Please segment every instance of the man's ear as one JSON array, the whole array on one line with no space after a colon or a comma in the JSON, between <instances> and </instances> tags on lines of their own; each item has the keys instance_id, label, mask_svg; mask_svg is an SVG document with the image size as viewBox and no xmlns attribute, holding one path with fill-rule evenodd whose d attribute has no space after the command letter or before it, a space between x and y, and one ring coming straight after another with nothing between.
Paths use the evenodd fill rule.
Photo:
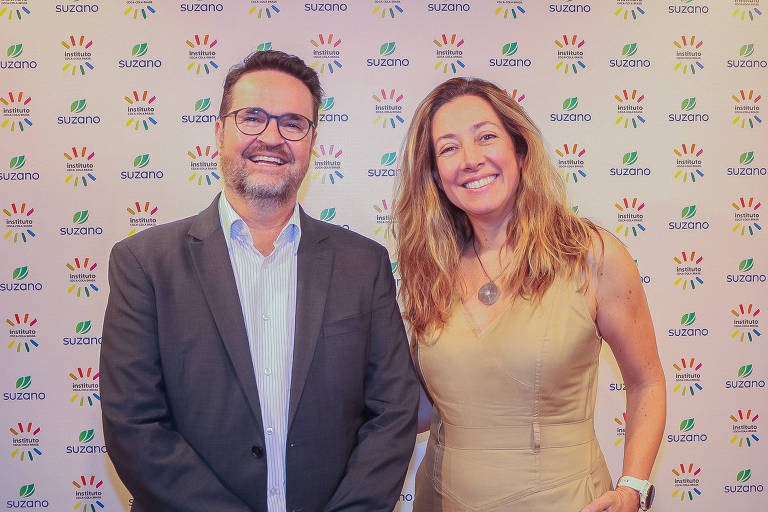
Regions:
<instances>
[{"instance_id":1,"label":"man's ear","mask_svg":"<svg viewBox=\"0 0 768 512\"><path fill-rule=\"evenodd\" d=\"M216 119L215 126L215 135L216 145L217 151L220 151L223 145L224 127L224 119Z\"/></svg>"}]
</instances>

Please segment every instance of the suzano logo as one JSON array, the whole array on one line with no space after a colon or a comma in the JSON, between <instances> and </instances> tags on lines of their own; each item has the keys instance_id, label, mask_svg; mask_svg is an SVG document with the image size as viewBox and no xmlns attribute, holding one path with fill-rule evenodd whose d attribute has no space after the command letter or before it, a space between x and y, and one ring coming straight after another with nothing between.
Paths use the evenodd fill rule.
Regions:
<instances>
[{"instance_id":1,"label":"suzano logo","mask_svg":"<svg viewBox=\"0 0 768 512\"><path fill-rule=\"evenodd\" d=\"M706 220L694 220L698 212L696 205L687 205L682 208L679 221L671 220L668 223L668 230L708 230L711 224Z\"/></svg>"},{"instance_id":2,"label":"suzano logo","mask_svg":"<svg viewBox=\"0 0 768 512\"><path fill-rule=\"evenodd\" d=\"M443 33L440 37L433 40L433 44L436 46L435 55L435 61L434 70L441 70L444 74L450 71L455 74L461 69L466 68L463 60L463 49L461 49L465 41L454 33L450 37Z\"/></svg>"},{"instance_id":3,"label":"suzano logo","mask_svg":"<svg viewBox=\"0 0 768 512\"><path fill-rule=\"evenodd\" d=\"M248 11L248 14L260 20L270 20L281 12L278 3L273 0L250 0L251 6Z\"/></svg>"},{"instance_id":4,"label":"suzano logo","mask_svg":"<svg viewBox=\"0 0 768 512\"><path fill-rule=\"evenodd\" d=\"M427 6L427 12L451 12L455 13L460 12L469 12L471 8L470 3L466 3L459 0L449 0L451 1L428 3Z\"/></svg>"},{"instance_id":5,"label":"suzano logo","mask_svg":"<svg viewBox=\"0 0 768 512\"><path fill-rule=\"evenodd\" d=\"M376 0L374 9L372 11L373 15L382 19L393 19L400 15L404 14L404 9L400 6L401 0Z\"/></svg>"},{"instance_id":6,"label":"suzano logo","mask_svg":"<svg viewBox=\"0 0 768 512\"><path fill-rule=\"evenodd\" d=\"M626 417L626 413L622 412L619 416L614 417L614 421L617 425L616 430L616 441L614 442L614 446L617 447L622 444L625 439L626 433L626 424L627 422Z\"/></svg>"},{"instance_id":7,"label":"suzano logo","mask_svg":"<svg viewBox=\"0 0 768 512\"><path fill-rule=\"evenodd\" d=\"M0 17L6 17L10 20L21 20L25 16L31 14L30 9L26 6L29 4L29 0L17 0L13 1L9 0L4 0L0 2Z\"/></svg>"},{"instance_id":8,"label":"suzano logo","mask_svg":"<svg viewBox=\"0 0 768 512\"><path fill-rule=\"evenodd\" d=\"M61 115L57 116L57 125L93 125L100 124L102 118L98 115L81 114L86 110L88 100L84 99L76 99L69 104L69 115Z\"/></svg>"},{"instance_id":9,"label":"suzano logo","mask_svg":"<svg viewBox=\"0 0 768 512\"><path fill-rule=\"evenodd\" d=\"M729 417L732 421L731 430L732 436L729 441L732 445L740 447L754 447L759 440L759 428L757 422L759 415L751 409L745 410L740 409Z\"/></svg>"},{"instance_id":10,"label":"suzano logo","mask_svg":"<svg viewBox=\"0 0 768 512\"><path fill-rule=\"evenodd\" d=\"M81 407L86 406L94 406L96 401L100 401L99 382L99 372L91 367L85 369L78 368L74 371L69 373L69 376L72 380L72 395L69 401L73 404L77 404Z\"/></svg>"},{"instance_id":11,"label":"suzano logo","mask_svg":"<svg viewBox=\"0 0 768 512\"><path fill-rule=\"evenodd\" d=\"M397 161L397 152L389 152L381 155L379 162L379 167L375 168L369 168L367 172L368 177L380 177L382 178L398 176L400 173L400 168L396 165Z\"/></svg>"},{"instance_id":12,"label":"suzano logo","mask_svg":"<svg viewBox=\"0 0 768 512\"><path fill-rule=\"evenodd\" d=\"M754 70L755 69L764 69L768 68L768 60L762 59L758 59L755 53L755 47L754 43L747 43L740 46L738 53L738 59L728 59L726 63L726 68L738 68ZM2 63L0 63L0 70L2 67Z\"/></svg>"},{"instance_id":13,"label":"suzano logo","mask_svg":"<svg viewBox=\"0 0 768 512\"><path fill-rule=\"evenodd\" d=\"M636 21L639 16L647 14L643 7L644 0L616 0L616 8L613 13L618 19Z\"/></svg>"},{"instance_id":14,"label":"suzano logo","mask_svg":"<svg viewBox=\"0 0 768 512\"><path fill-rule=\"evenodd\" d=\"M703 45L703 41L696 41L696 35L691 35L687 37L683 35L680 40L673 41L675 48L675 58L676 62L674 66L674 71L679 71L684 75L688 74L693 75L699 70L703 70L701 46Z\"/></svg>"},{"instance_id":15,"label":"suzano logo","mask_svg":"<svg viewBox=\"0 0 768 512\"><path fill-rule=\"evenodd\" d=\"M15 243L19 242L26 243L34 238L36 235L33 230L34 226L34 221L31 217L34 213L34 208L28 207L26 203L22 203L18 205L16 203L12 203L2 210L5 217L5 227L6 231L4 238Z\"/></svg>"},{"instance_id":16,"label":"suzano logo","mask_svg":"<svg viewBox=\"0 0 768 512\"><path fill-rule=\"evenodd\" d=\"M333 222L336 218L337 214L336 208L330 207L332 208L326 208L321 211L319 218L325 222L332 223L337 226L341 227L345 229L350 229L350 226L347 224L337 224Z\"/></svg>"},{"instance_id":17,"label":"suzano logo","mask_svg":"<svg viewBox=\"0 0 768 512\"><path fill-rule=\"evenodd\" d=\"M634 42L623 44L621 51L621 58L613 58L609 60L609 68L629 68L633 69L642 68L650 68L652 65L651 60L646 58L640 58L637 56L638 48L638 43Z\"/></svg>"},{"instance_id":18,"label":"suzano logo","mask_svg":"<svg viewBox=\"0 0 768 512\"><path fill-rule=\"evenodd\" d=\"M99 236L103 234L103 227L99 226L93 226L85 225L89 220L89 210L80 210L73 213L71 225L59 227L59 234L62 236L78 237L85 236Z\"/></svg>"},{"instance_id":19,"label":"suzano logo","mask_svg":"<svg viewBox=\"0 0 768 512\"><path fill-rule=\"evenodd\" d=\"M556 164L560 175L566 183L572 182L577 183L584 180L587 176L585 169L585 163L582 157L586 152L586 148L581 148L575 143L570 145L566 143L561 147L555 150L558 157Z\"/></svg>"},{"instance_id":20,"label":"suzano logo","mask_svg":"<svg viewBox=\"0 0 768 512\"><path fill-rule=\"evenodd\" d=\"M680 328L674 328L668 329L668 337L700 337L707 336L709 333L708 328L692 327L696 321L696 313L693 312L682 314L680 321Z\"/></svg>"},{"instance_id":21,"label":"suzano logo","mask_svg":"<svg viewBox=\"0 0 768 512\"><path fill-rule=\"evenodd\" d=\"M201 35L196 34L190 39L186 39L186 45L190 47L188 51L188 58L189 62L186 69L193 72L199 76L203 70L206 76L219 67L215 62L216 56L216 52L213 48L217 45L217 40L208 34Z\"/></svg>"},{"instance_id":22,"label":"suzano logo","mask_svg":"<svg viewBox=\"0 0 768 512\"><path fill-rule=\"evenodd\" d=\"M313 161L313 171L310 176L313 181L320 180L320 183L324 184L328 183L335 184L345 177L342 172L343 160L341 157L343 153L342 149L336 145L332 144L330 145L320 144L312 149Z\"/></svg>"},{"instance_id":23,"label":"suzano logo","mask_svg":"<svg viewBox=\"0 0 768 512\"><path fill-rule=\"evenodd\" d=\"M335 97L331 96L325 98L321 101L320 108L319 122L331 123L348 122L349 120L349 115L345 113L332 112L336 106ZM378 102L385 101L378 99ZM378 98L374 94L374 99Z\"/></svg>"},{"instance_id":24,"label":"suzano logo","mask_svg":"<svg viewBox=\"0 0 768 512\"><path fill-rule=\"evenodd\" d=\"M703 178L704 174L702 170L703 164L701 157L703 153L703 149L697 148L695 143L683 144L680 147L673 150L676 156L675 161L676 171L673 178L681 180L684 183L695 183L698 178Z\"/></svg>"},{"instance_id":25,"label":"suzano logo","mask_svg":"<svg viewBox=\"0 0 768 512\"><path fill-rule=\"evenodd\" d=\"M69 0L69 3L65 4L57 4L54 11L58 14L63 14L67 13L72 14L80 14L99 13L99 4L91 4L81 3L77 0Z\"/></svg>"},{"instance_id":26,"label":"suzano logo","mask_svg":"<svg viewBox=\"0 0 768 512\"><path fill-rule=\"evenodd\" d=\"M521 16L526 14L523 0L496 0L497 7L493 11L495 17L507 20L516 20Z\"/></svg>"},{"instance_id":27,"label":"suzano logo","mask_svg":"<svg viewBox=\"0 0 768 512\"><path fill-rule=\"evenodd\" d=\"M725 389L747 389L764 390L766 387L766 381L760 378L755 374L753 364L746 364L738 368L738 372L735 372L737 377L735 380L730 379L725 381Z\"/></svg>"},{"instance_id":28,"label":"suzano logo","mask_svg":"<svg viewBox=\"0 0 768 512\"><path fill-rule=\"evenodd\" d=\"M164 171L160 169L153 169L149 166L151 159L150 154L141 154L134 157L131 170L121 170L120 177L123 180L141 180L160 179L164 178Z\"/></svg>"},{"instance_id":29,"label":"suzano logo","mask_svg":"<svg viewBox=\"0 0 768 512\"><path fill-rule=\"evenodd\" d=\"M751 480L753 475L751 469L743 469L736 474L736 485L724 485L724 493L728 494L731 493L763 493L765 490L764 484Z\"/></svg>"},{"instance_id":30,"label":"suzano logo","mask_svg":"<svg viewBox=\"0 0 768 512\"><path fill-rule=\"evenodd\" d=\"M12 132L23 132L25 127L32 126L31 115L31 109L29 105L31 101L31 97L25 97L23 91L16 93L9 91L5 97L0 96L0 103L2 103L2 122L0 122L0 127L7 128Z\"/></svg>"},{"instance_id":31,"label":"suzano logo","mask_svg":"<svg viewBox=\"0 0 768 512\"><path fill-rule=\"evenodd\" d=\"M93 512L98 508L102 510L105 506L102 501L103 499L101 487L104 482L93 475L88 476L82 475L71 482L74 487L73 497L75 502L74 510L85 512L89 510Z\"/></svg>"},{"instance_id":32,"label":"suzano logo","mask_svg":"<svg viewBox=\"0 0 768 512\"><path fill-rule=\"evenodd\" d=\"M584 54L583 47L585 43L584 39L580 39L575 33L570 38L564 34L562 40L558 39L553 40L556 47L556 58L557 62L555 69L562 72L567 75L570 72L577 74L579 70L586 69L587 65L583 62Z\"/></svg>"},{"instance_id":33,"label":"suzano logo","mask_svg":"<svg viewBox=\"0 0 768 512\"><path fill-rule=\"evenodd\" d=\"M748 341L751 342L758 338L762 334L759 330L759 320L758 316L760 312L759 306L752 304L745 305L740 303L737 307L731 309L731 313L734 317L732 326L733 330L731 338L740 342Z\"/></svg>"},{"instance_id":34,"label":"suzano logo","mask_svg":"<svg viewBox=\"0 0 768 512\"><path fill-rule=\"evenodd\" d=\"M36 491L34 482L24 485L19 488L18 499L15 498L7 500L6 505L8 509L13 510L24 508L30 509L43 508L48 508L50 504L48 500L40 497L34 498L35 492Z\"/></svg>"},{"instance_id":35,"label":"suzano logo","mask_svg":"<svg viewBox=\"0 0 768 512\"><path fill-rule=\"evenodd\" d=\"M623 154L621 165L620 167L611 167L609 170L609 176L634 177L641 177L650 176L652 172L650 168L638 163L639 157L637 151L632 151Z\"/></svg>"},{"instance_id":36,"label":"suzano logo","mask_svg":"<svg viewBox=\"0 0 768 512\"><path fill-rule=\"evenodd\" d=\"M645 203L641 201L636 197L629 199L625 197L614 204L618 211L617 216L617 222L618 226L615 231L617 235L629 236L630 232L635 238L641 232L647 231L644 224L644 212L642 211L645 207Z\"/></svg>"},{"instance_id":37,"label":"suzano logo","mask_svg":"<svg viewBox=\"0 0 768 512\"><path fill-rule=\"evenodd\" d=\"M0 172L0 181L38 181L40 177L39 172L31 170L21 170L26 164L26 155L18 155L11 158L9 164L9 172Z\"/></svg>"},{"instance_id":38,"label":"suzano logo","mask_svg":"<svg viewBox=\"0 0 768 512\"><path fill-rule=\"evenodd\" d=\"M77 297L90 297L100 290L95 284L97 277L93 272L97 265L95 262L91 262L87 256L83 261L76 257L73 262L65 264L69 272L68 278L70 285L67 289L68 295L73 293Z\"/></svg>"},{"instance_id":39,"label":"suzano logo","mask_svg":"<svg viewBox=\"0 0 768 512\"><path fill-rule=\"evenodd\" d=\"M732 95L731 99L735 102L734 107L734 118L731 124L742 128L746 128L748 123L749 128L753 128L762 123L760 116L760 107L758 103L761 99L761 95L755 91L750 89L748 93L742 89L737 93Z\"/></svg>"},{"instance_id":40,"label":"suzano logo","mask_svg":"<svg viewBox=\"0 0 768 512\"><path fill-rule=\"evenodd\" d=\"M124 16L137 20L146 20L151 15L156 13L156 9L152 6L153 0L125 0L123 5L128 6L122 11Z\"/></svg>"},{"instance_id":41,"label":"suzano logo","mask_svg":"<svg viewBox=\"0 0 768 512\"><path fill-rule=\"evenodd\" d=\"M70 444L66 446L65 450L68 455L78 455L103 454L107 453L106 446L97 442L93 443L96 437L95 433L95 429L87 429L79 432L76 443Z\"/></svg>"},{"instance_id":42,"label":"suzano logo","mask_svg":"<svg viewBox=\"0 0 768 512\"><path fill-rule=\"evenodd\" d=\"M754 268L754 258L748 258L740 261L738 267L738 274L726 274L726 283L751 283L759 285L759 283L765 283L768 279L768 277L764 274L752 272Z\"/></svg>"},{"instance_id":43,"label":"suzano logo","mask_svg":"<svg viewBox=\"0 0 768 512\"><path fill-rule=\"evenodd\" d=\"M701 485L701 480L699 476L703 469L692 463L687 465L681 463L678 467L671 469L674 476L673 484L674 490L671 497L679 497L681 502L687 500L692 501L697 497L701 496L702 492L699 488Z\"/></svg>"},{"instance_id":44,"label":"suzano logo","mask_svg":"<svg viewBox=\"0 0 768 512\"><path fill-rule=\"evenodd\" d=\"M137 201L132 205L126 208L129 215L128 222L130 231L128 233L128 237L132 236L138 232L149 227L156 225L158 219L154 216L157 212L159 207L152 205L148 200L143 204Z\"/></svg>"},{"instance_id":45,"label":"suzano logo","mask_svg":"<svg viewBox=\"0 0 768 512\"><path fill-rule=\"evenodd\" d=\"M693 0L681 0L679 1L685 5L668 5L668 14L709 14L709 7L706 5L690 5Z\"/></svg>"},{"instance_id":46,"label":"suzano logo","mask_svg":"<svg viewBox=\"0 0 768 512\"><path fill-rule=\"evenodd\" d=\"M366 58L366 65L369 67L408 67L411 61L405 57L393 57L393 56L397 50L397 44L393 41L382 43L379 47L378 51L379 57Z\"/></svg>"},{"instance_id":47,"label":"suzano logo","mask_svg":"<svg viewBox=\"0 0 768 512\"><path fill-rule=\"evenodd\" d=\"M8 47L6 51L6 55L9 60L0 60L0 70L36 69L38 65L37 61L33 59L31 60L21 58L23 53L23 46L21 42Z\"/></svg>"},{"instance_id":48,"label":"suzano logo","mask_svg":"<svg viewBox=\"0 0 768 512\"><path fill-rule=\"evenodd\" d=\"M679 393L684 397L694 397L695 393L704 390L701 384L702 378L700 370L703 365L692 357L687 360L685 358L681 358L680 362L672 364L675 372L673 392Z\"/></svg>"},{"instance_id":49,"label":"suzano logo","mask_svg":"<svg viewBox=\"0 0 768 512\"><path fill-rule=\"evenodd\" d=\"M199 12L207 13L222 12L224 9L224 5L221 3L206 3L205 0L194 0L193 3L189 2L181 3L180 6L180 12L187 12L189 13L194 12L201 13Z\"/></svg>"},{"instance_id":50,"label":"suzano logo","mask_svg":"<svg viewBox=\"0 0 768 512\"><path fill-rule=\"evenodd\" d=\"M489 58L489 67L529 67L533 64L530 58L514 57L517 53L519 49L518 42L507 42L501 48L501 53L502 57L500 58L493 57Z\"/></svg>"},{"instance_id":51,"label":"suzano logo","mask_svg":"<svg viewBox=\"0 0 768 512\"><path fill-rule=\"evenodd\" d=\"M20 353L30 353L39 347L39 342L34 339L37 338L37 332L35 327L38 321L34 316L29 313L15 313L5 320L9 327L7 348L13 352Z\"/></svg>"},{"instance_id":52,"label":"suzano logo","mask_svg":"<svg viewBox=\"0 0 768 512\"><path fill-rule=\"evenodd\" d=\"M550 122L557 122L566 123L573 122L590 122L592 118L590 113L573 112L577 109L579 102L578 97L568 97L563 100L561 105L562 111L561 113L550 113Z\"/></svg>"},{"instance_id":53,"label":"suzano logo","mask_svg":"<svg viewBox=\"0 0 768 512\"><path fill-rule=\"evenodd\" d=\"M630 127L630 122L633 129L639 127L638 120L641 124L646 122L643 116L644 108L643 100L645 99L645 95L633 89L630 94L625 88L623 91L613 97L617 100L617 118L615 122L616 126L622 126L626 128Z\"/></svg>"},{"instance_id":54,"label":"suzano logo","mask_svg":"<svg viewBox=\"0 0 768 512\"><path fill-rule=\"evenodd\" d=\"M259 52L266 51L272 49L272 43L270 42L265 42L263 43L259 43L256 48L256 51Z\"/></svg>"},{"instance_id":55,"label":"suzano logo","mask_svg":"<svg viewBox=\"0 0 768 512\"><path fill-rule=\"evenodd\" d=\"M132 127L136 131L142 128L146 131L158 123L155 119L155 109L153 105L156 99L155 95L150 96L149 92L145 89L141 94L135 89L130 96L124 96L124 100L128 103L127 112L128 119L125 123L126 127Z\"/></svg>"},{"instance_id":56,"label":"suzano logo","mask_svg":"<svg viewBox=\"0 0 768 512\"><path fill-rule=\"evenodd\" d=\"M22 376L15 379L15 391L5 392L3 394L3 401L36 401L45 400L46 396L46 393L42 391L30 391L29 389L32 385L32 380L31 376Z\"/></svg>"},{"instance_id":57,"label":"suzano logo","mask_svg":"<svg viewBox=\"0 0 768 512\"><path fill-rule=\"evenodd\" d=\"M742 21L755 21L755 19L763 14L759 7L760 0L733 0L734 11L732 13L732 18Z\"/></svg>"},{"instance_id":58,"label":"suzano logo","mask_svg":"<svg viewBox=\"0 0 768 512\"><path fill-rule=\"evenodd\" d=\"M697 256L694 250L689 253L682 251L680 257L674 257L673 259L676 264L675 270L676 278L674 282L674 286L681 286L682 290L690 289L691 291L695 290L697 285L703 285L702 270L700 264L703 260L702 256Z\"/></svg>"},{"instance_id":59,"label":"suzano logo","mask_svg":"<svg viewBox=\"0 0 768 512\"><path fill-rule=\"evenodd\" d=\"M707 442L708 438L707 434L703 433L698 433L694 430L695 424L695 418L689 418L681 420L679 427L679 433L675 434L667 434L667 443L697 443L701 442L703 443Z\"/></svg>"},{"instance_id":60,"label":"suzano logo","mask_svg":"<svg viewBox=\"0 0 768 512\"><path fill-rule=\"evenodd\" d=\"M211 106L211 101L210 96L206 98L201 98L195 101L194 106L194 113L181 114L181 124L208 124L213 123L220 118L214 113L208 113Z\"/></svg>"},{"instance_id":61,"label":"suzano logo","mask_svg":"<svg viewBox=\"0 0 768 512\"><path fill-rule=\"evenodd\" d=\"M753 236L763 229L760 224L760 214L757 210L761 207L761 202L753 197L746 198L742 197L731 203L734 210L734 225L732 229L733 233L738 233L743 236L748 235Z\"/></svg>"},{"instance_id":62,"label":"suzano logo","mask_svg":"<svg viewBox=\"0 0 768 512\"><path fill-rule=\"evenodd\" d=\"M94 66L91 62L93 55L91 51L93 41L88 39L85 35L76 36L71 35L66 39L61 41L61 45L65 48L63 58L65 63L62 68L62 72L69 73L73 76L83 76L89 71L93 70Z\"/></svg>"},{"instance_id":63,"label":"suzano logo","mask_svg":"<svg viewBox=\"0 0 768 512\"><path fill-rule=\"evenodd\" d=\"M681 113L669 113L668 118L669 122L707 122L711 119L708 113L700 113L692 112L696 107L696 97L691 97L689 98L685 98L681 101L681 105L680 107Z\"/></svg>"},{"instance_id":64,"label":"suzano logo","mask_svg":"<svg viewBox=\"0 0 768 512\"><path fill-rule=\"evenodd\" d=\"M374 126L381 124L382 128L390 127L394 128L399 125L405 124L402 115L402 105L399 103L405 98L403 94L397 93L395 89L391 89L389 94L382 88L379 94L371 95L375 102L374 106L374 110L376 117L373 122Z\"/></svg>"},{"instance_id":65,"label":"suzano logo","mask_svg":"<svg viewBox=\"0 0 768 512\"><path fill-rule=\"evenodd\" d=\"M312 59L314 59L311 67L320 73L324 73L327 67L328 71L332 74L342 68L342 53L338 47L342 44L342 40L331 33L325 36L321 33L315 38L309 40L314 48L312 51Z\"/></svg>"},{"instance_id":66,"label":"suzano logo","mask_svg":"<svg viewBox=\"0 0 768 512\"><path fill-rule=\"evenodd\" d=\"M29 276L29 266L15 267L11 274L12 282L0 282L0 292L13 292L17 291L34 292L43 290L43 284L39 282L25 281Z\"/></svg>"},{"instance_id":67,"label":"suzano logo","mask_svg":"<svg viewBox=\"0 0 768 512\"><path fill-rule=\"evenodd\" d=\"M88 151L86 145L79 149L73 146L71 152L65 152L64 156L66 160L65 169L65 175L64 183L71 183L75 187L81 186L87 187L89 183L96 181L96 170L92 161L95 156L95 151Z\"/></svg>"},{"instance_id":68,"label":"suzano logo","mask_svg":"<svg viewBox=\"0 0 768 512\"><path fill-rule=\"evenodd\" d=\"M39 435L41 428L30 422L25 422L20 421L9 428L11 435L11 458L20 462L32 462L44 453L40 448L40 440Z\"/></svg>"},{"instance_id":69,"label":"suzano logo","mask_svg":"<svg viewBox=\"0 0 768 512\"><path fill-rule=\"evenodd\" d=\"M379 203L374 203L373 208L376 212L376 216L375 218L377 226L374 232L374 236L381 236L385 239L388 239L389 235L389 230L388 228L391 221L391 214L395 207L395 201L388 202L382 199Z\"/></svg>"},{"instance_id":70,"label":"suzano logo","mask_svg":"<svg viewBox=\"0 0 768 512\"><path fill-rule=\"evenodd\" d=\"M209 186L220 180L220 176L218 172L218 159L217 161L218 152L212 146L208 145L203 149L201 145L198 145L192 150L186 152L189 157L189 173L188 182L195 183L199 186L204 184Z\"/></svg>"},{"instance_id":71,"label":"suzano logo","mask_svg":"<svg viewBox=\"0 0 768 512\"><path fill-rule=\"evenodd\" d=\"M571 0L561 0L558 2L549 4L549 12L554 13L565 13L569 14L576 13L586 13L591 12L591 6L587 3L578 3Z\"/></svg>"},{"instance_id":72,"label":"suzano logo","mask_svg":"<svg viewBox=\"0 0 768 512\"><path fill-rule=\"evenodd\" d=\"M156 59L148 58L149 48L149 44L146 42L135 43L131 48L131 54L130 58L118 60L117 65L119 69L151 69L161 68L163 64L161 59Z\"/></svg>"},{"instance_id":73,"label":"suzano logo","mask_svg":"<svg viewBox=\"0 0 768 512\"><path fill-rule=\"evenodd\" d=\"M101 345L102 336L86 336L93 332L93 323L89 320L79 321L75 326L75 331L74 336L68 336L62 337L62 344L65 346L91 346L96 347Z\"/></svg>"}]
</instances>

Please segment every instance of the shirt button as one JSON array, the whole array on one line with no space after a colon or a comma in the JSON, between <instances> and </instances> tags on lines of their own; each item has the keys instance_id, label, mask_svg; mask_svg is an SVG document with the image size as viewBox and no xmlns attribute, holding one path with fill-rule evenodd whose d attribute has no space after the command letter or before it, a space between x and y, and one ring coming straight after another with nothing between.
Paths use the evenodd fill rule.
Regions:
<instances>
[{"instance_id":1,"label":"shirt button","mask_svg":"<svg viewBox=\"0 0 768 512\"><path fill-rule=\"evenodd\" d=\"M264 373L268 376L272 374L272 372L271 368L265 368L264 371Z\"/></svg>"},{"instance_id":2,"label":"shirt button","mask_svg":"<svg viewBox=\"0 0 768 512\"><path fill-rule=\"evenodd\" d=\"M268 435L272 435L274 431L273 428L270 427L266 429L267 436Z\"/></svg>"},{"instance_id":3,"label":"shirt button","mask_svg":"<svg viewBox=\"0 0 768 512\"><path fill-rule=\"evenodd\" d=\"M258 459L259 459L263 457L263 449L262 447L253 445L251 449L252 455Z\"/></svg>"},{"instance_id":4,"label":"shirt button","mask_svg":"<svg viewBox=\"0 0 768 512\"><path fill-rule=\"evenodd\" d=\"M264 313L262 316L263 320L266 321L270 320L271 319L271 315L268 313Z\"/></svg>"}]
</instances>

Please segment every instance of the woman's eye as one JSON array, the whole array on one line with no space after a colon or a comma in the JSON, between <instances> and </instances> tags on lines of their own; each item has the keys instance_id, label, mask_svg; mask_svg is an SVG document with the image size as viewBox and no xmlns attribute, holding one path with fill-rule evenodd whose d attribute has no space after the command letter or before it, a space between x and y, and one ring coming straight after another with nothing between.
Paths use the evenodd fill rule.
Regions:
<instances>
[{"instance_id":1,"label":"woman's eye","mask_svg":"<svg viewBox=\"0 0 768 512\"><path fill-rule=\"evenodd\" d=\"M488 141L498 137L494 134L488 133L490 134L486 134L482 135L480 139L483 141Z\"/></svg>"}]
</instances>

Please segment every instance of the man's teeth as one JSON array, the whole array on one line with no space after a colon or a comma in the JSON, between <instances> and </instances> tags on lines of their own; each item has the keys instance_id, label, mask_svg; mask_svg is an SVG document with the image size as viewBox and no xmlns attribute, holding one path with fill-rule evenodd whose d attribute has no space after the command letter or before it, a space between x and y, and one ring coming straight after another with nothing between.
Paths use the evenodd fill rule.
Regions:
<instances>
[{"instance_id":1,"label":"man's teeth","mask_svg":"<svg viewBox=\"0 0 768 512\"><path fill-rule=\"evenodd\" d=\"M281 165L285 163L282 159L275 157L259 155L250 158L251 161L256 162L263 162L272 163L276 164Z\"/></svg>"},{"instance_id":2,"label":"man's teeth","mask_svg":"<svg viewBox=\"0 0 768 512\"><path fill-rule=\"evenodd\" d=\"M464 188L475 189L485 186L494 181L499 175L493 175L482 179L468 183L464 184Z\"/></svg>"}]
</instances>

